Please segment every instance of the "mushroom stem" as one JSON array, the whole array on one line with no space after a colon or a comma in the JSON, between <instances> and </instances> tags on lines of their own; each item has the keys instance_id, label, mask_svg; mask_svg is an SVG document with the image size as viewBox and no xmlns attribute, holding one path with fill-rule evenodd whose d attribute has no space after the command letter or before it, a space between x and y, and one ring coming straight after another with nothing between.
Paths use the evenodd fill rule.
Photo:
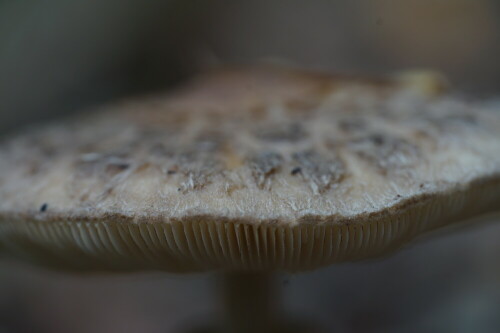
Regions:
<instances>
[{"instance_id":1,"label":"mushroom stem","mask_svg":"<svg viewBox=\"0 0 500 333\"><path fill-rule=\"evenodd\" d=\"M224 279L223 281L225 321L224 333L253 333L257 332L268 333L273 331L276 319L274 315L275 301L272 285L272 274L264 272L229 272L224 274Z\"/></svg>"}]
</instances>

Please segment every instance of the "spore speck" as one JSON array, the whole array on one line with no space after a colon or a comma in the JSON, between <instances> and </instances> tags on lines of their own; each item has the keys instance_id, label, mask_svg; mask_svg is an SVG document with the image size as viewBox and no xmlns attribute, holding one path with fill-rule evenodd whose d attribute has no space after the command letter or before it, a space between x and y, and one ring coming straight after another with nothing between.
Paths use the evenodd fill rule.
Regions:
<instances>
[{"instance_id":1,"label":"spore speck","mask_svg":"<svg viewBox=\"0 0 500 333\"><path fill-rule=\"evenodd\" d=\"M41 212L45 212L47 210L48 206L47 202L46 204L45 202L42 206L41 204L40 211Z\"/></svg>"}]
</instances>

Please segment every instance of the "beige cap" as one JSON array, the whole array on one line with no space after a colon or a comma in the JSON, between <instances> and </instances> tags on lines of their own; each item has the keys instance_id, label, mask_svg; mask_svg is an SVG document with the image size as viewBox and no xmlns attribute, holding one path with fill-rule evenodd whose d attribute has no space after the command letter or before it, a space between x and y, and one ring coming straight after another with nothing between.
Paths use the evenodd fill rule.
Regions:
<instances>
[{"instance_id":1,"label":"beige cap","mask_svg":"<svg viewBox=\"0 0 500 333\"><path fill-rule=\"evenodd\" d=\"M125 270L157 269L175 272L220 269L272 269L299 271L339 262L373 257L395 250L422 233L500 208L500 112L447 95L431 93L417 85L403 83L409 80L377 80L331 76L268 68L246 68L215 71L202 76L170 94L124 102L75 118L28 130L3 142L0 148L0 241L11 253L63 267L78 269Z\"/></svg>"}]
</instances>

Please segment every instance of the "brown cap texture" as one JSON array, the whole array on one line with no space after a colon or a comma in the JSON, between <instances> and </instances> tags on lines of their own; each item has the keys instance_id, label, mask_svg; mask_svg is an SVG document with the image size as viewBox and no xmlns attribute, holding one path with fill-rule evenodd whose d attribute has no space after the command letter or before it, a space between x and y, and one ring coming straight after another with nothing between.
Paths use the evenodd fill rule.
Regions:
<instances>
[{"instance_id":1,"label":"brown cap texture","mask_svg":"<svg viewBox=\"0 0 500 333\"><path fill-rule=\"evenodd\" d=\"M424 87L420 77L418 84L405 84L411 79L362 79L264 67L226 69L210 72L167 94L126 101L85 113L77 117L29 129L5 139L0 145L0 244L3 249L17 256L70 269L95 270L139 270L154 269L176 272L214 270L307 270L337 262L369 258L393 251L423 233L472 217L500 209L500 111L481 102L472 102Z\"/></svg>"}]
</instances>

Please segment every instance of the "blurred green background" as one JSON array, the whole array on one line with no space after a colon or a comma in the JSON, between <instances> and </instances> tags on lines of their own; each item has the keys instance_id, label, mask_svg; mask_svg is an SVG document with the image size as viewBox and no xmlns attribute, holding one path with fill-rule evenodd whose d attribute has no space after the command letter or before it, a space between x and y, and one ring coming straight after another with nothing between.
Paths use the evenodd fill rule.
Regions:
<instances>
[{"instance_id":1,"label":"blurred green background","mask_svg":"<svg viewBox=\"0 0 500 333\"><path fill-rule=\"evenodd\" d=\"M456 90L475 98L496 98L500 91L500 2L492 0L312 1L194 1L84 0L9 1L0 1L0 136L24 126L79 111L126 96L164 90L207 68L234 63L277 62L333 72L381 74L416 68L435 69L449 77ZM389 258L367 262L341 265L299 275L283 275L278 278L288 315L316 325L328 332L500 332L500 223L484 223L477 228L464 230L416 244ZM77 276L47 271L0 257L0 332L176 332L209 322L217 310L213 275L175 276L156 273L110 276Z\"/></svg>"}]
</instances>

